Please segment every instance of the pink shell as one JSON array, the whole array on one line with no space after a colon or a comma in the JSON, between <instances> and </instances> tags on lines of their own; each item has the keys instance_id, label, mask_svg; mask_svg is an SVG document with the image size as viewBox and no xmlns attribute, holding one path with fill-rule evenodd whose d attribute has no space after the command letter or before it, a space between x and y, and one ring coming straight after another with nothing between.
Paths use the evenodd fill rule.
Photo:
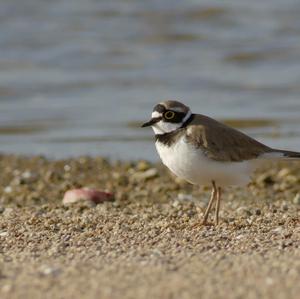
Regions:
<instances>
[{"instance_id":1,"label":"pink shell","mask_svg":"<svg viewBox=\"0 0 300 299\"><path fill-rule=\"evenodd\" d=\"M72 189L65 192L63 199L63 204L70 204L83 200L92 202L96 204L103 203L101 202L113 200L114 195L111 193L102 191L95 189L81 188L83 189Z\"/></svg>"}]
</instances>

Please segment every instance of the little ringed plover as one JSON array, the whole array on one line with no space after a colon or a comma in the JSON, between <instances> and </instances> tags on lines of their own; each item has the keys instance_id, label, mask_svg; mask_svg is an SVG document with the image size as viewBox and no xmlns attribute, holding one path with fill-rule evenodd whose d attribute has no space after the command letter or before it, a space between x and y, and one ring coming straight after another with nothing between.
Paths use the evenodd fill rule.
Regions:
<instances>
[{"instance_id":1,"label":"little ringed plover","mask_svg":"<svg viewBox=\"0 0 300 299\"><path fill-rule=\"evenodd\" d=\"M203 224L207 224L209 213L215 201L215 224L219 223L219 212L221 197L221 188L226 186L235 185L246 185L250 180L250 176L258 166L268 159L300 159L300 153L284 150L274 149L263 144L237 130L219 122L207 116L199 114L193 114L189 107L177 101L170 100L159 103L154 107L150 121L143 124L142 127L146 127L151 126L155 134L156 143L155 141L156 148L163 163L177 176L193 184L200 185L212 184L212 188L211 197L205 212L203 220Z\"/></svg>"}]
</instances>

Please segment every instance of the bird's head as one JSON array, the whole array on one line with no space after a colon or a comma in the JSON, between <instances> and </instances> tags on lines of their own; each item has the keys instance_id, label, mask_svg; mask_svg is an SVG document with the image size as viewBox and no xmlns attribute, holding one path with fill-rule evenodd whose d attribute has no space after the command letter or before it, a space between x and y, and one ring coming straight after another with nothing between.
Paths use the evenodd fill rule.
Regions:
<instances>
[{"instance_id":1,"label":"bird's head","mask_svg":"<svg viewBox=\"0 0 300 299\"><path fill-rule=\"evenodd\" d=\"M160 103L155 106L152 113L150 120L142 125L142 127L146 127L151 126L153 129L156 135L159 135L172 132L182 127L185 123L192 115L190 108L181 103L177 101L172 100L168 100Z\"/></svg>"}]
</instances>

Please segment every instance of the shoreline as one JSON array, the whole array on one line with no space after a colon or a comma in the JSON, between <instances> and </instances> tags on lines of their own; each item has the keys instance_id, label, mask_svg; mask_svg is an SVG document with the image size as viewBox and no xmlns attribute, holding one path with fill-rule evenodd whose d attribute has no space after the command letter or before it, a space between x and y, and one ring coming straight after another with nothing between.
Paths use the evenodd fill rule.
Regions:
<instances>
[{"instance_id":1,"label":"shoreline","mask_svg":"<svg viewBox=\"0 0 300 299\"><path fill-rule=\"evenodd\" d=\"M220 213L220 225L193 228L194 223L200 222L209 197L209 188L204 187L198 188L174 178L164 166L143 161L129 162L112 161L99 157L81 157L63 160L50 160L37 156L28 157L11 155L0 155L0 298L7 298L109 298L193 298L206 297L223 298L230 294L231 298L253 298L261 296L265 298L297 298L300 291L300 202L299 197L300 163L275 164L259 171L247 188L230 188L225 192ZM70 188L90 187L109 191L115 193L115 200L92 207L80 203L66 207L62 205L63 194Z\"/></svg>"}]
</instances>

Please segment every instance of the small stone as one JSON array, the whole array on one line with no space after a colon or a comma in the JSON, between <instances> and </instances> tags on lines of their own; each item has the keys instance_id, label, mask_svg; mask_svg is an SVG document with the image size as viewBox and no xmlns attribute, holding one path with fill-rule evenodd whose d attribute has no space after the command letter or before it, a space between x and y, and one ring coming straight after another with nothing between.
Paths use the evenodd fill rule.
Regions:
<instances>
[{"instance_id":1,"label":"small stone","mask_svg":"<svg viewBox=\"0 0 300 299\"><path fill-rule=\"evenodd\" d=\"M141 181L150 179L154 178L158 176L158 172L157 169L153 168L151 168L143 172L137 172L132 175L132 177L134 180Z\"/></svg>"},{"instance_id":2,"label":"small stone","mask_svg":"<svg viewBox=\"0 0 300 299\"><path fill-rule=\"evenodd\" d=\"M21 173L22 172L18 169L14 169L16 170L13 170L13 175L15 176L19 176Z\"/></svg>"},{"instance_id":3,"label":"small stone","mask_svg":"<svg viewBox=\"0 0 300 299\"><path fill-rule=\"evenodd\" d=\"M175 200L172 204L173 207L176 208L180 206L180 202L177 200Z\"/></svg>"},{"instance_id":4,"label":"small stone","mask_svg":"<svg viewBox=\"0 0 300 299\"><path fill-rule=\"evenodd\" d=\"M38 175L37 174L30 171L26 171L22 173L20 177L21 183L24 184L24 183L26 184L35 182L38 178Z\"/></svg>"},{"instance_id":5,"label":"small stone","mask_svg":"<svg viewBox=\"0 0 300 299\"><path fill-rule=\"evenodd\" d=\"M45 174L45 179L47 182L51 182L55 176L55 172L51 170L48 170Z\"/></svg>"},{"instance_id":6,"label":"small stone","mask_svg":"<svg viewBox=\"0 0 300 299\"><path fill-rule=\"evenodd\" d=\"M3 211L3 216L10 216L10 214L12 214L14 210L13 208L8 207L4 209L6 210Z\"/></svg>"},{"instance_id":7,"label":"small stone","mask_svg":"<svg viewBox=\"0 0 300 299\"><path fill-rule=\"evenodd\" d=\"M273 285L274 284L274 280L272 278L268 277L265 279L267 285Z\"/></svg>"},{"instance_id":8,"label":"small stone","mask_svg":"<svg viewBox=\"0 0 300 299\"><path fill-rule=\"evenodd\" d=\"M277 176L279 179L280 177L280 179L285 177L290 174L290 169L286 168L281 169L278 173Z\"/></svg>"},{"instance_id":9,"label":"small stone","mask_svg":"<svg viewBox=\"0 0 300 299\"><path fill-rule=\"evenodd\" d=\"M248 208L244 207L239 207L236 211L239 215L243 215L250 216L253 214L251 212Z\"/></svg>"},{"instance_id":10,"label":"small stone","mask_svg":"<svg viewBox=\"0 0 300 299\"><path fill-rule=\"evenodd\" d=\"M5 237L9 234L8 233L7 231L3 231L1 232L0 230L0 237Z\"/></svg>"},{"instance_id":11,"label":"small stone","mask_svg":"<svg viewBox=\"0 0 300 299\"><path fill-rule=\"evenodd\" d=\"M179 193L177 197L178 200L181 201L193 201L194 199L194 197L192 195L188 194Z\"/></svg>"},{"instance_id":12,"label":"small stone","mask_svg":"<svg viewBox=\"0 0 300 299\"><path fill-rule=\"evenodd\" d=\"M61 272L60 269L51 267L45 267L45 268L41 270L41 273L46 276L52 275L50 276L56 276Z\"/></svg>"},{"instance_id":13,"label":"small stone","mask_svg":"<svg viewBox=\"0 0 300 299\"><path fill-rule=\"evenodd\" d=\"M294 198L293 201L294 204L300 205L300 193L297 193Z\"/></svg>"},{"instance_id":14,"label":"small stone","mask_svg":"<svg viewBox=\"0 0 300 299\"><path fill-rule=\"evenodd\" d=\"M149 169L150 168L150 164L148 162L144 161L139 161L136 166L136 170L141 171L145 171Z\"/></svg>"},{"instance_id":15,"label":"small stone","mask_svg":"<svg viewBox=\"0 0 300 299\"><path fill-rule=\"evenodd\" d=\"M86 201L91 202L97 204L101 203L105 201L109 201L113 199L114 195L111 193L98 190L94 189L84 188L80 189L72 189L67 191L64 196L63 200L63 204L66 205L72 204L81 201Z\"/></svg>"},{"instance_id":16,"label":"small stone","mask_svg":"<svg viewBox=\"0 0 300 299\"><path fill-rule=\"evenodd\" d=\"M289 184L286 183L288 182L282 182L279 186L279 191L284 191L289 189Z\"/></svg>"},{"instance_id":17,"label":"small stone","mask_svg":"<svg viewBox=\"0 0 300 299\"><path fill-rule=\"evenodd\" d=\"M294 184L298 182L298 178L296 176L292 175L288 175L285 177L285 181L290 184Z\"/></svg>"},{"instance_id":18,"label":"small stone","mask_svg":"<svg viewBox=\"0 0 300 299\"><path fill-rule=\"evenodd\" d=\"M267 173L266 173L259 175L256 179L256 183L259 185L270 185L274 183L274 181L272 177Z\"/></svg>"},{"instance_id":19,"label":"small stone","mask_svg":"<svg viewBox=\"0 0 300 299\"><path fill-rule=\"evenodd\" d=\"M13 189L11 186L7 186L4 188L4 192L8 194L11 193L12 193Z\"/></svg>"},{"instance_id":20,"label":"small stone","mask_svg":"<svg viewBox=\"0 0 300 299\"><path fill-rule=\"evenodd\" d=\"M283 230L283 228L282 227L278 227L272 230L272 232L276 234L282 234Z\"/></svg>"},{"instance_id":21,"label":"small stone","mask_svg":"<svg viewBox=\"0 0 300 299\"><path fill-rule=\"evenodd\" d=\"M12 289L12 285L8 284L4 285L3 285L1 289L3 293L7 293L11 291Z\"/></svg>"},{"instance_id":22,"label":"small stone","mask_svg":"<svg viewBox=\"0 0 300 299\"><path fill-rule=\"evenodd\" d=\"M255 215L260 216L261 214L261 210L260 209L256 209L255 211Z\"/></svg>"},{"instance_id":23,"label":"small stone","mask_svg":"<svg viewBox=\"0 0 300 299\"><path fill-rule=\"evenodd\" d=\"M64 171L67 172L71 171L71 166L67 164L65 165L64 166Z\"/></svg>"},{"instance_id":24,"label":"small stone","mask_svg":"<svg viewBox=\"0 0 300 299\"><path fill-rule=\"evenodd\" d=\"M181 178L177 177L175 177L174 180L176 183L177 184L181 186L182 185L188 184L187 183L187 181Z\"/></svg>"}]
</instances>

